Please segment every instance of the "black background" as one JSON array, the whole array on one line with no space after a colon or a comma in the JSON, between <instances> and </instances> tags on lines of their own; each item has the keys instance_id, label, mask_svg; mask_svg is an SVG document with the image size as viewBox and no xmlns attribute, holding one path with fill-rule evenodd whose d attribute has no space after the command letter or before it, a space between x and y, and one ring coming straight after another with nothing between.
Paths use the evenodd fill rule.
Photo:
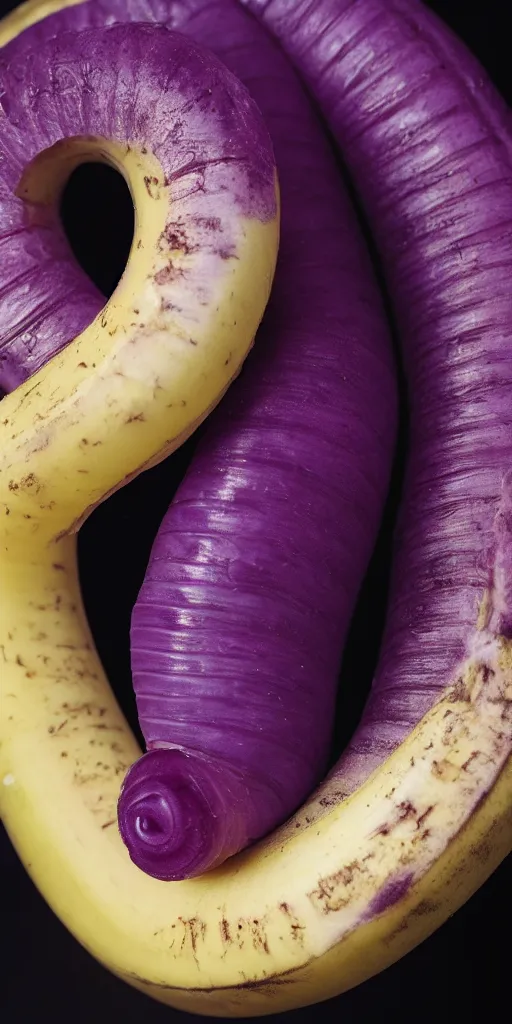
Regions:
<instances>
[{"instance_id":1,"label":"black background","mask_svg":"<svg viewBox=\"0 0 512 1024\"><path fill-rule=\"evenodd\" d=\"M510 857L479 892L437 933L393 967L353 991L327 1003L267 1019L302 1024L312 1016L326 1023L342 1017L349 1024L391 1020L396 1024L431 1022L433 1018L471 1021L509 1002L508 951L512 868ZM157 1004L115 979L84 952L50 911L30 881L4 833L0 832L0 918L3 938L0 942L0 1008L5 1022L30 1022L37 1019L83 1024L103 1016L129 1024L202 1020ZM85 602L102 659L113 686L133 727L137 728L130 682L128 636L130 611L141 583L153 537L196 444L195 438L163 465L145 474L95 512L80 534L80 563ZM107 294L113 289L126 257L131 228L129 200L118 180L106 171L79 173L67 192L63 215L78 257ZM377 550L355 619L344 665L335 746L338 750L357 720L375 662L384 609L389 566L392 516L400 488L398 473ZM429 5L448 22L477 55L512 106L512 80L506 0L489 0L469 6L465 0L436 0ZM100 181L92 175L100 173L104 199L100 209L91 194ZM361 637L366 658L364 687L360 675ZM17 5L0 1L2 15ZM95 244L103 221L102 244ZM359 650L356 679L354 650Z\"/></svg>"}]
</instances>

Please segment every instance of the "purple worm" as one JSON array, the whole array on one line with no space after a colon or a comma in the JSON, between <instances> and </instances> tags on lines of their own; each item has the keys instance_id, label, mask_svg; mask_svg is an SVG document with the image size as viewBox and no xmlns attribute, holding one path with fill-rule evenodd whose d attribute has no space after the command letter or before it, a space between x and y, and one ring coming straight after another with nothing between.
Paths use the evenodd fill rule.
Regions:
<instances>
[{"instance_id":1,"label":"purple worm","mask_svg":"<svg viewBox=\"0 0 512 1024\"><path fill-rule=\"evenodd\" d=\"M387 626L376 676L360 725L332 773L344 795L356 789L402 741L453 679L480 621L499 635L512 635L512 347L512 302L509 282L512 269L512 176L510 112L477 61L435 16L416 0L293 0L241 0L278 39L313 93L342 151L380 253L401 336L410 407L410 453L395 540L392 581ZM489 594L487 614L482 600Z\"/></svg>"}]
</instances>

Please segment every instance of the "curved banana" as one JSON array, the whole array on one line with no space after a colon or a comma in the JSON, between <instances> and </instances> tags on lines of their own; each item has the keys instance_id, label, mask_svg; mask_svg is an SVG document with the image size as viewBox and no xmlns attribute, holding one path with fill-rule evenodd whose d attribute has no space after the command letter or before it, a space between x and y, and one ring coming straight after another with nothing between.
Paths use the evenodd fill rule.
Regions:
<instances>
[{"instance_id":1,"label":"curved banana","mask_svg":"<svg viewBox=\"0 0 512 1024\"><path fill-rule=\"evenodd\" d=\"M192 881L168 884L144 876L130 861L116 828L116 805L123 773L140 754L101 670L81 605L73 537L42 544L28 522L16 516L15 545L2 527L0 615L2 679L1 813L7 829L37 887L80 942L116 974L164 1002L196 1012L233 1016L271 1012L327 998L385 967L430 933L478 887L510 849L512 826L512 766L510 757L512 689L512 651L509 643L487 639L483 629L475 640L475 651L456 681L380 771L344 803L327 788L279 832L211 874ZM38 478L37 454L26 468ZM9 502L9 488L2 484L0 503ZM3 427L0 447L10 444ZM58 498L58 479L51 490Z\"/></svg>"},{"instance_id":2,"label":"curved banana","mask_svg":"<svg viewBox=\"0 0 512 1024\"><path fill-rule=\"evenodd\" d=\"M75 540L68 531L103 494L155 457L168 436L168 424L127 452L106 411L90 410L90 429L104 444L102 461L81 450L87 470L75 495L77 447L70 444L68 431L44 432L52 388L71 395L70 347L23 387L4 399L0 407L0 812L10 836L37 887L76 938L112 972L160 1001L193 1012L220 1016L263 1015L329 998L383 969L431 933L482 884L512 847L512 642L486 631L485 596L470 655L454 675L452 685L384 765L347 800L329 780L282 829L205 877L166 884L142 874L131 862L117 831L116 806L123 774L140 753L103 674L82 607L77 573ZM1 27L0 42L63 3L29 4ZM131 407L128 393L119 391L118 407ZM90 352L100 341L91 334Z\"/></svg>"},{"instance_id":3,"label":"curved banana","mask_svg":"<svg viewBox=\"0 0 512 1024\"><path fill-rule=\"evenodd\" d=\"M0 20L0 46L4 46L26 28L65 7L76 6L84 0L26 0Z\"/></svg>"}]
</instances>

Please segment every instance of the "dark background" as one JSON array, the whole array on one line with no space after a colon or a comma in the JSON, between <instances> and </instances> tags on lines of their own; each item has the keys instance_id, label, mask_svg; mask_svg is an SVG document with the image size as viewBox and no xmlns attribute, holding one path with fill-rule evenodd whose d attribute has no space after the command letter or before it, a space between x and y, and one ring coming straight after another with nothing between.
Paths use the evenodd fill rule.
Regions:
<instances>
[{"instance_id":1,"label":"dark background","mask_svg":"<svg viewBox=\"0 0 512 1024\"><path fill-rule=\"evenodd\" d=\"M393 1020L394 1024L431 1022L434 1018L472 1021L495 1006L510 1005L506 933L509 929L512 866L510 857L479 892L437 933L389 970L333 1001L267 1019L302 1024L313 1015L326 1024L342 1016L348 1024ZM26 1024L36 1019L82 1024L108 1015L127 1024L186 1023L197 1019L155 1003L115 979L82 950L44 903L23 869L4 832L0 830L0 901L3 938L0 961L0 1009L6 1022ZM168 461L135 481L96 511L81 531L79 551L84 598L101 657L110 679L133 727L137 728L130 678L128 635L130 612L140 586L154 535L197 442L197 435ZM63 200L63 218L78 258L105 293L110 294L123 268L131 238L132 220L129 196L116 174L107 169L87 168L76 173ZM334 757L358 720L376 661L389 571L391 526L399 492L401 462L400 458L377 550L359 604L343 666L343 680L333 752ZM468 6L467 0L436 0L428 5L446 20L477 55L512 106L512 77L506 0L488 0ZM1 15L18 5L0 0ZM100 208L93 194L101 183L103 198ZM366 660L361 679L361 650Z\"/></svg>"}]
</instances>

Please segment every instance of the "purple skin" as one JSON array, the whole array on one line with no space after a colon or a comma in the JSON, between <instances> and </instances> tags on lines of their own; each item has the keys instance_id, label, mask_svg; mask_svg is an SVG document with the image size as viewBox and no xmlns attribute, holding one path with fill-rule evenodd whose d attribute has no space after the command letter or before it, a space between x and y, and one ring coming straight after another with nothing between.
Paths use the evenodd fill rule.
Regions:
<instances>
[{"instance_id":1,"label":"purple skin","mask_svg":"<svg viewBox=\"0 0 512 1024\"><path fill-rule=\"evenodd\" d=\"M512 204L511 115L474 58L434 15L415 0L293 0L242 0L279 39L316 98L342 150L380 250L401 333L411 406L410 456L395 543L395 557L388 621L379 667L361 723L330 777L339 780L341 794L353 791L384 761L430 708L468 650L485 590L491 595L490 626L497 634L512 635L512 498L509 472L512 464L512 302L509 294L512 265Z\"/></svg>"},{"instance_id":2,"label":"purple skin","mask_svg":"<svg viewBox=\"0 0 512 1024\"><path fill-rule=\"evenodd\" d=\"M278 825L302 802L326 768L342 645L379 524L391 467L396 421L394 366L386 321L364 243L329 146L304 91L278 47L247 13L229 0L181 0L172 10L174 27L209 45L244 82L261 109L274 143L282 193L282 242L272 297L253 353L216 413L157 536L132 621L132 667L140 721L149 751L128 771L119 803L119 827L133 859L146 873L168 880L202 873ZM106 4L68 9L52 19L54 31L89 13L97 21ZM145 3L141 10L161 12L162 3ZM126 14L125 4L111 4L107 8ZM131 17L138 17L139 4L130 5Z\"/></svg>"},{"instance_id":3,"label":"purple skin","mask_svg":"<svg viewBox=\"0 0 512 1024\"><path fill-rule=\"evenodd\" d=\"M413 873L405 873L390 879L370 902L367 909L362 918L362 921L370 921L390 907L394 905L404 898L413 884L414 878Z\"/></svg>"},{"instance_id":4,"label":"purple skin","mask_svg":"<svg viewBox=\"0 0 512 1024\"><path fill-rule=\"evenodd\" d=\"M273 156L267 132L257 108L239 81L208 51L178 34L155 25L119 26L107 29L90 29L77 36L62 29L57 39L33 26L0 52L0 252L5 254L0 261L0 386L7 392L26 379L92 321L106 302L74 260L56 210L40 209L15 195L23 172L37 155L65 137L94 136L147 148L159 160L166 174L174 179L189 174L193 162L202 195L211 196L212 210L221 191L232 193L234 207L247 217L268 219L276 214ZM201 231L201 245L222 245L230 253L237 241L228 236L227 224L218 222Z\"/></svg>"}]
</instances>

